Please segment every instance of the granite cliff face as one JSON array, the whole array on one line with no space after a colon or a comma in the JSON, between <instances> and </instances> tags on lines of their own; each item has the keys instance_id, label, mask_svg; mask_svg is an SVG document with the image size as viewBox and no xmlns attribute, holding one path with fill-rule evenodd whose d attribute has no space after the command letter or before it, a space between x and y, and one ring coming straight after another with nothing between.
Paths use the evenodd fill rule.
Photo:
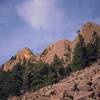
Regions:
<instances>
[{"instance_id":1,"label":"granite cliff face","mask_svg":"<svg viewBox=\"0 0 100 100\"><path fill-rule=\"evenodd\" d=\"M74 41L70 41L63 39L65 40L60 40L55 43L50 45L38 56L34 55L30 49L29 48L25 48L21 51L18 52L15 56L16 57L13 57L7 62L3 65L3 70L8 71L8 70L12 70L13 67L19 62L24 60L28 60L32 59L33 61L37 61L41 60L45 62L50 64L51 63L52 63L54 57L56 54L59 58L64 60L65 64L66 65L70 63L72 61L75 44L76 45L79 41L77 36ZM84 24L80 30L79 32L83 37L86 43L86 44L92 41L94 37L94 36L92 35L97 34L98 37L100 37L100 26L94 23L90 22L89 22L85 24Z\"/></svg>"}]
</instances>

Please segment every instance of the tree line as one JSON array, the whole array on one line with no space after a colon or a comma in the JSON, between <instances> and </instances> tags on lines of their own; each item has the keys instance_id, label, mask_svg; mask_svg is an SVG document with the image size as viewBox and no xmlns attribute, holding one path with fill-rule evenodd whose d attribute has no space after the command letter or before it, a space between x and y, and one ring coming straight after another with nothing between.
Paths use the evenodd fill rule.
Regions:
<instances>
[{"instance_id":1,"label":"tree line","mask_svg":"<svg viewBox=\"0 0 100 100\"><path fill-rule=\"evenodd\" d=\"M31 61L23 61L19 63L14 67L12 71L7 72L1 71L0 74L0 100L7 100L7 97L11 96L15 95L13 96L18 96L22 94L27 91L36 91L38 89L47 85L51 85L57 82L62 79L66 76L69 75L70 69L68 68L64 68L63 64L63 60L59 59L56 54L52 63L50 65L41 61L35 63L30 60Z\"/></svg>"}]
</instances>

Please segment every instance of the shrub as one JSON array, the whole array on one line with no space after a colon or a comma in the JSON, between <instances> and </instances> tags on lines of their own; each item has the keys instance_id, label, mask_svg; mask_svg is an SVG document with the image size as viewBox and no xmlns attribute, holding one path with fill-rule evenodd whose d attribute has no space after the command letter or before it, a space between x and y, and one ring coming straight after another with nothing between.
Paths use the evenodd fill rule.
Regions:
<instances>
[{"instance_id":1,"label":"shrub","mask_svg":"<svg viewBox=\"0 0 100 100\"><path fill-rule=\"evenodd\" d=\"M6 100L7 97L11 95L20 95L20 90L22 85L22 81L17 74L10 72L0 72L0 99L5 100Z\"/></svg>"}]
</instances>

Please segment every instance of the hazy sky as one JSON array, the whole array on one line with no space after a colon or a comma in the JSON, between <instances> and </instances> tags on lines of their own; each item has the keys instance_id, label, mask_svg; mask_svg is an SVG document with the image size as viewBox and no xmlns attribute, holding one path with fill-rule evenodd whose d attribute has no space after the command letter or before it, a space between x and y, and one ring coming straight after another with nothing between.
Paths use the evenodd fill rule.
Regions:
<instances>
[{"instance_id":1,"label":"hazy sky","mask_svg":"<svg viewBox=\"0 0 100 100\"><path fill-rule=\"evenodd\" d=\"M92 21L97 23L100 24L100 0L0 0L0 65L12 56L15 55L16 52L25 47L29 47L32 51L36 53L40 52L51 43L60 39L68 39L73 40L76 35L76 31L86 22L88 21Z\"/></svg>"}]
</instances>

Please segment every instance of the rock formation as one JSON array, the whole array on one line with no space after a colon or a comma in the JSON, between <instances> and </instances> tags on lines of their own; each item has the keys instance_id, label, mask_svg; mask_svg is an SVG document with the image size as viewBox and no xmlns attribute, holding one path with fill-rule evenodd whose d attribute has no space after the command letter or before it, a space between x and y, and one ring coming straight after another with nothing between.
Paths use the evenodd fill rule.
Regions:
<instances>
[{"instance_id":1,"label":"rock formation","mask_svg":"<svg viewBox=\"0 0 100 100\"><path fill-rule=\"evenodd\" d=\"M18 52L16 55L16 60L23 60L36 59L36 57L29 48L24 48L23 50Z\"/></svg>"},{"instance_id":2,"label":"rock formation","mask_svg":"<svg viewBox=\"0 0 100 100\"><path fill-rule=\"evenodd\" d=\"M23 60L26 60L33 59L34 62L36 60L37 61L41 60L45 62L50 64L52 62L55 55L56 54L59 58L64 60L65 64L66 65L70 63L72 61L74 49L75 45L77 44L79 40L78 41L78 37L76 37L74 41L70 41L63 39L65 40L61 40L53 44L48 46L39 56L35 56L29 48L25 48L21 51L18 52L15 56L16 57L12 57L8 62L3 65L3 70L7 71L12 69L14 66L15 65L19 62ZM85 24L84 24L80 30L79 31L79 32L83 37L86 43L86 44L92 41L94 37L94 36L92 35L97 34L98 37L100 37L100 26L94 23L90 22L89 22Z\"/></svg>"},{"instance_id":3,"label":"rock formation","mask_svg":"<svg viewBox=\"0 0 100 100\"><path fill-rule=\"evenodd\" d=\"M96 63L91 66L90 66L83 70L72 73L71 75L62 80L56 84L44 87L40 89L35 92L28 92L18 97L9 97L9 100L100 100L100 65L99 65ZM29 48L24 48L21 52L20 50L17 54L4 64L3 65L2 69L5 71L11 71L14 67L17 64L22 61L29 61L27 60L37 61L41 60L45 62L50 64L53 60L54 56L56 55L61 59L63 59L66 64L69 64L71 61L73 57L74 48L76 44L77 44L79 40L77 36L76 39L74 41L62 40L59 41L47 47L39 56L35 56L31 51ZM94 40L94 36L96 33L99 38L100 36L100 26L94 23L89 22L85 24L82 27L79 32L83 37L85 41L86 44L89 43Z\"/></svg>"},{"instance_id":4,"label":"rock formation","mask_svg":"<svg viewBox=\"0 0 100 100\"><path fill-rule=\"evenodd\" d=\"M24 48L23 50L18 52L13 58L12 56L10 60L8 60L5 64L4 63L2 67L4 68L1 68L5 71L11 71L14 67L15 65L22 61L26 61L30 60L30 59L34 61L36 58L36 57L31 51L29 48Z\"/></svg>"},{"instance_id":5,"label":"rock formation","mask_svg":"<svg viewBox=\"0 0 100 100\"><path fill-rule=\"evenodd\" d=\"M61 60L62 58L65 62L69 63L70 61L71 49L70 44L71 46L71 41L65 40L59 40L59 41L54 44L53 44L49 46L48 47L48 48L44 50L40 56L40 59L44 61L45 62L49 63L50 64L53 60L54 56L57 55Z\"/></svg>"},{"instance_id":6,"label":"rock formation","mask_svg":"<svg viewBox=\"0 0 100 100\"><path fill-rule=\"evenodd\" d=\"M86 43L88 43L92 40L94 35L97 34L98 37L100 37L100 26L94 23L90 22L89 22L85 24L84 24L80 31L80 33L83 37L84 38Z\"/></svg>"},{"instance_id":7,"label":"rock formation","mask_svg":"<svg viewBox=\"0 0 100 100\"><path fill-rule=\"evenodd\" d=\"M48 45L48 49L47 47L38 58L39 59L43 60L43 61L48 63L50 64L53 60L55 54L61 59L63 58L66 63L67 64L71 62L72 60L74 49L75 45L79 42L79 40L77 36L74 41L62 40L59 41L54 44L53 44L49 46ZM91 22L87 22L87 23L83 25L81 29L80 29L78 34L81 34L82 35L84 39L86 44L91 42L92 40L93 42L94 36L95 33L99 38L100 36L100 26L96 24Z\"/></svg>"}]
</instances>

